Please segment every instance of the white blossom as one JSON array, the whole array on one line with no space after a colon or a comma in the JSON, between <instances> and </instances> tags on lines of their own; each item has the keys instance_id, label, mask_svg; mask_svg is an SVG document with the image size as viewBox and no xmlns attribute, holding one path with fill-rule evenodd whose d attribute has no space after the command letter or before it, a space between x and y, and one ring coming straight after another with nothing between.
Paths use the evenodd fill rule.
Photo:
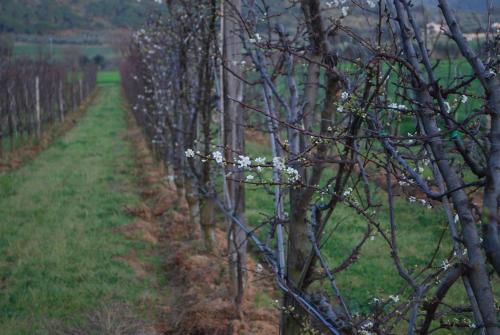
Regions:
<instances>
[{"instance_id":1,"label":"white blossom","mask_svg":"<svg viewBox=\"0 0 500 335\"><path fill-rule=\"evenodd\" d=\"M254 176L252 175L247 175L246 178L247 181L251 181L254 180Z\"/></svg>"},{"instance_id":2,"label":"white blossom","mask_svg":"<svg viewBox=\"0 0 500 335\"><path fill-rule=\"evenodd\" d=\"M239 155L239 159L237 161L238 168L243 169L247 168L251 165L251 161L249 157L247 156Z\"/></svg>"},{"instance_id":3,"label":"white blossom","mask_svg":"<svg viewBox=\"0 0 500 335\"><path fill-rule=\"evenodd\" d=\"M374 0L367 0L367 3L369 7L374 8L376 5Z\"/></svg>"},{"instance_id":4,"label":"white blossom","mask_svg":"<svg viewBox=\"0 0 500 335\"><path fill-rule=\"evenodd\" d=\"M445 111L446 113L450 113L451 109L450 105L447 101L445 102L444 103L446 109Z\"/></svg>"},{"instance_id":5,"label":"white blossom","mask_svg":"<svg viewBox=\"0 0 500 335\"><path fill-rule=\"evenodd\" d=\"M256 266L255 270L257 273L261 273L264 269L262 265L263 264L257 263Z\"/></svg>"},{"instance_id":6,"label":"white blossom","mask_svg":"<svg viewBox=\"0 0 500 335\"><path fill-rule=\"evenodd\" d=\"M343 196L346 197L347 197L352 193L353 189L350 187L349 187L345 189L343 193Z\"/></svg>"},{"instance_id":7,"label":"white blossom","mask_svg":"<svg viewBox=\"0 0 500 335\"><path fill-rule=\"evenodd\" d=\"M344 91L344 92L341 93L341 99L343 100L347 100L349 96L349 93ZM345 8L344 6L343 8Z\"/></svg>"},{"instance_id":8,"label":"white blossom","mask_svg":"<svg viewBox=\"0 0 500 335\"><path fill-rule=\"evenodd\" d=\"M223 156L221 152L219 151L214 151L212 154L212 156L216 162L218 164L222 164L224 160L223 161Z\"/></svg>"},{"instance_id":9,"label":"white blossom","mask_svg":"<svg viewBox=\"0 0 500 335\"><path fill-rule=\"evenodd\" d=\"M338 112L342 113L343 111L343 106L338 106L337 111Z\"/></svg>"},{"instance_id":10,"label":"white blossom","mask_svg":"<svg viewBox=\"0 0 500 335\"><path fill-rule=\"evenodd\" d=\"M285 171L288 176L289 181L292 182L296 182L299 178L299 172L295 169L291 167L287 167Z\"/></svg>"},{"instance_id":11,"label":"white blossom","mask_svg":"<svg viewBox=\"0 0 500 335\"><path fill-rule=\"evenodd\" d=\"M392 103L388 105L388 108L393 109L403 110L407 110L407 106L403 104Z\"/></svg>"},{"instance_id":12,"label":"white blossom","mask_svg":"<svg viewBox=\"0 0 500 335\"><path fill-rule=\"evenodd\" d=\"M363 324L361 325L361 329L359 333L362 335L372 335L375 334L367 329L371 329L373 326L373 322L369 320L368 320ZM378 303L379 301L379 299L375 298L374 297L374 302Z\"/></svg>"},{"instance_id":13,"label":"white blossom","mask_svg":"<svg viewBox=\"0 0 500 335\"><path fill-rule=\"evenodd\" d=\"M446 270L451 267L451 264L449 263L447 259L446 259L442 261L442 266L443 270Z\"/></svg>"},{"instance_id":14,"label":"white blossom","mask_svg":"<svg viewBox=\"0 0 500 335\"><path fill-rule=\"evenodd\" d=\"M468 96L464 95L462 95L460 99L461 103L466 103L468 100Z\"/></svg>"},{"instance_id":15,"label":"white blossom","mask_svg":"<svg viewBox=\"0 0 500 335\"><path fill-rule=\"evenodd\" d=\"M266 160L264 157L258 157L254 160L257 165L260 165L265 164ZM261 166L257 166L256 169L259 173L260 172L262 171L262 167Z\"/></svg>"},{"instance_id":16,"label":"white blossom","mask_svg":"<svg viewBox=\"0 0 500 335\"><path fill-rule=\"evenodd\" d=\"M255 163L261 165L266 163L266 158L264 157L258 157L254 159Z\"/></svg>"},{"instance_id":17,"label":"white blossom","mask_svg":"<svg viewBox=\"0 0 500 335\"><path fill-rule=\"evenodd\" d=\"M336 1L327 1L326 4L327 7L330 8L338 6L339 2L338 4L338 0L334 0Z\"/></svg>"},{"instance_id":18,"label":"white blossom","mask_svg":"<svg viewBox=\"0 0 500 335\"><path fill-rule=\"evenodd\" d=\"M186 150L185 151L185 155L187 158L191 158L195 156L195 152L190 148Z\"/></svg>"},{"instance_id":19,"label":"white blossom","mask_svg":"<svg viewBox=\"0 0 500 335\"><path fill-rule=\"evenodd\" d=\"M282 157L273 157L273 167L278 170L280 171L285 169L285 165Z\"/></svg>"},{"instance_id":20,"label":"white blossom","mask_svg":"<svg viewBox=\"0 0 500 335\"><path fill-rule=\"evenodd\" d=\"M348 8L348 6L344 6L341 8L342 16L344 16L344 17L348 15L349 6Z\"/></svg>"},{"instance_id":21,"label":"white blossom","mask_svg":"<svg viewBox=\"0 0 500 335\"><path fill-rule=\"evenodd\" d=\"M417 198L416 200L416 197L412 196L411 195L408 199L410 203L412 203L416 202Z\"/></svg>"},{"instance_id":22,"label":"white blossom","mask_svg":"<svg viewBox=\"0 0 500 335\"><path fill-rule=\"evenodd\" d=\"M389 298L390 299L394 301L395 303L399 302L400 299L398 295L394 296L395 295L390 295Z\"/></svg>"}]
</instances>

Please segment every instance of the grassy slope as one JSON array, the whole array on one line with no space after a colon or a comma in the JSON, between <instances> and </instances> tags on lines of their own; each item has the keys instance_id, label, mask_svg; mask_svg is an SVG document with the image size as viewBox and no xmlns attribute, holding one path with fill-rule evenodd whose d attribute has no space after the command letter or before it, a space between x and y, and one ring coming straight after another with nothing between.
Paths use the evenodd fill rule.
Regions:
<instances>
[{"instance_id":1,"label":"grassy slope","mask_svg":"<svg viewBox=\"0 0 500 335\"><path fill-rule=\"evenodd\" d=\"M76 314L113 300L134 303L147 288L147 283L137 279L129 266L113 258L125 254L130 247L141 248L136 242L131 242L112 232L111 227L128 223L131 219L122 213L121 206L127 203L135 203L139 199L131 190L133 183L133 162L129 148L121 137L126 125L120 105L119 86L102 87L95 103L76 127L63 138L57 141L34 161L16 172L0 176L0 316L0 327L2 334L31 334L38 329L45 319L74 319Z\"/></svg>"}]
</instances>

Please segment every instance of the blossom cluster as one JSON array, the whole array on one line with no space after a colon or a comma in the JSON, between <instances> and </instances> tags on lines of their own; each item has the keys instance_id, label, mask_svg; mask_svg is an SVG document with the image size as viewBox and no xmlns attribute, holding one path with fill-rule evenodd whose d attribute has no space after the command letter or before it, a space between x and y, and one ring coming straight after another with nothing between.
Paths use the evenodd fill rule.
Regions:
<instances>
[{"instance_id":1,"label":"blossom cluster","mask_svg":"<svg viewBox=\"0 0 500 335\"><path fill-rule=\"evenodd\" d=\"M407 106L403 104L392 103L388 105L388 108L392 109L403 110L407 110Z\"/></svg>"},{"instance_id":2,"label":"blossom cluster","mask_svg":"<svg viewBox=\"0 0 500 335\"><path fill-rule=\"evenodd\" d=\"M327 8L334 8L336 7L340 9L341 13L341 17L345 17L349 14L349 10L350 8L347 3L347 0L334 0L332 1L327 1L325 4ZM375 8L376 6L376 1L374 0L366 0L366 4L371 8Z\"/></svg>"},{"instance_id":3,"label":"blossom cluster","mask_svg":"<svg viewBox=\"0 0 500 335\"><path fill-rule=\"evenodd\" d=\"M433 208L431 203L424 199L419 199L414 196L409 196L408 199L409 202L412 203L420 203L425 206L429 209L431 209Z\"/></svg>"},{"instance_id":4,"label":"blossom cluster","mask_svg":"<svg viewBox=\"0 0 500 335\"><path fill-rule=\"evenodd\" d=\"M295 168L287 165L283 157L273 157L271 161L272 165L267 163L268 160L264 157L257 157L253 159L253 165L252 162L252 158L245 155L238 155L234 160L236 167L241 170L248 170L250 171L255 170L255 172L259 173L263 172L263 168L267 167L271 167L285 176L290 183L294 183L300 181L300 172ZM219 165L225 165L225 160L223 154L219 151L216 150L211 153L210 157L203 158L203 162L208 160L212 160ZM185 149L185 156L189 159L193 158L197 155L201 156L199 152L189 148ZM250 174L246 176L246 181L254 181L255 176Z\"/></svg>"}]
</instances>

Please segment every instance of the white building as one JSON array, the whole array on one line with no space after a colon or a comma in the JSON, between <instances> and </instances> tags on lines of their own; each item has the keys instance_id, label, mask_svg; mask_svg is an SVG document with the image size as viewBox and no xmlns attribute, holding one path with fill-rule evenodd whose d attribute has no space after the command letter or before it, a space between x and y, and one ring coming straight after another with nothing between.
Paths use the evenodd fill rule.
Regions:
<instances>
[{"instance_id":1,"label":"white building","mask_svg":"<svg viewBox=\"0 0 500 335\"><path fill-rule=\"evenodd\" d=\"M441 31L442 25L441 23L433 22L429 22L428 24L427 22L426 28L427 34L430 36L434 36L438 34Z\"/></svg>"}]
</instances>

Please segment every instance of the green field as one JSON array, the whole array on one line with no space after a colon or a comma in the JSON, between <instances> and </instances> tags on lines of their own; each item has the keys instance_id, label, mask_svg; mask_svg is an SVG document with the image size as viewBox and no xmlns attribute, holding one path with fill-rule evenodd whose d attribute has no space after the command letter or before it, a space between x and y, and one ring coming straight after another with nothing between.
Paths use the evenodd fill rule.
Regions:
<instances>
[{"instance_id":1,"label":"green field","mask_svg":"<svg viewBox=\"0 0 500 335\"><path fill-rule=\"evenodd\" d=\"M122 205L138 203L139 197L135 192L134 161L131 149L124 139L126 124L119 86L107 85L100 88L96 99L86 114L72 130L54 143L36 159L17 171L0 175L0 315L0 331L1 335L53 334L44 327L52 322L78 323L90 312L112 303L119 302L137 306L151 290L150 280L138 278L130 266L117 258L126 254L132 248L139 252L139 258L149 257L145 253L149 246L142 242L126 240L123 236L112 231L114 227L129 223L132 219L123 213Z\"/></svg>"},{"instance_id":2,"label":"green field","mask_svg":"<svg viewBox=\"0 0 500 335\"><path fill-rule=\"evenodd\" d=\"M406 288L405 281L399 276L387 244L374 229L371 237L363 246L359 259L347 269L336 276L338 285L354 314L363 314L372 312L374 307L374 298L392 303L388 296L399 296L402 302L412 293ZM411 272L417 272L434 259L432 266L437 268L442 266L442 261L451 254L451 241L444 213L440 207L430 209L418 203L410 203L406 197L396 197L395 202L395 220L397 227L397 239L401 260L405 268ZM366 220L346 205L340 204L336 208L324 234L322 252L331 267L338 266L358 243L366 229ZM246 212L249 224L255 227L259 226L275 213L273 197L260 187L246 186ZM454 305L468 305L468 300L462 284L458 282L448 293L446 300ZM247 154L253 157L264 156L270 159L271 153L268 145L247 141ZM384 230L389 232L388 209L384 204L374 216ZM386 192L376 187L372 182L370 186L375 198L375 202L385 204ZM331 166L324 171L323 183L334 174L334 170ZM316 282L330 292L328 280ZM443 235L443 242L439 251L434 249ZM265 236L266 229L260 229L261 238ZM436 334L450 334L450 331ZM493 283L499 284L496 278ZM270 178L269 173L265 178Z\"/></svg>"},{"instance_id":3,"label":"green field","mask_svg":"<svg viewBox=\"0 0 500 335\"><path fill-rule=\"evenodd\" d=\"M121 80L120 73L117 71L99 71L97 75L97 83L101 85L110 84L112 85L119 84Z\"/></svg>"}]
</instances>

